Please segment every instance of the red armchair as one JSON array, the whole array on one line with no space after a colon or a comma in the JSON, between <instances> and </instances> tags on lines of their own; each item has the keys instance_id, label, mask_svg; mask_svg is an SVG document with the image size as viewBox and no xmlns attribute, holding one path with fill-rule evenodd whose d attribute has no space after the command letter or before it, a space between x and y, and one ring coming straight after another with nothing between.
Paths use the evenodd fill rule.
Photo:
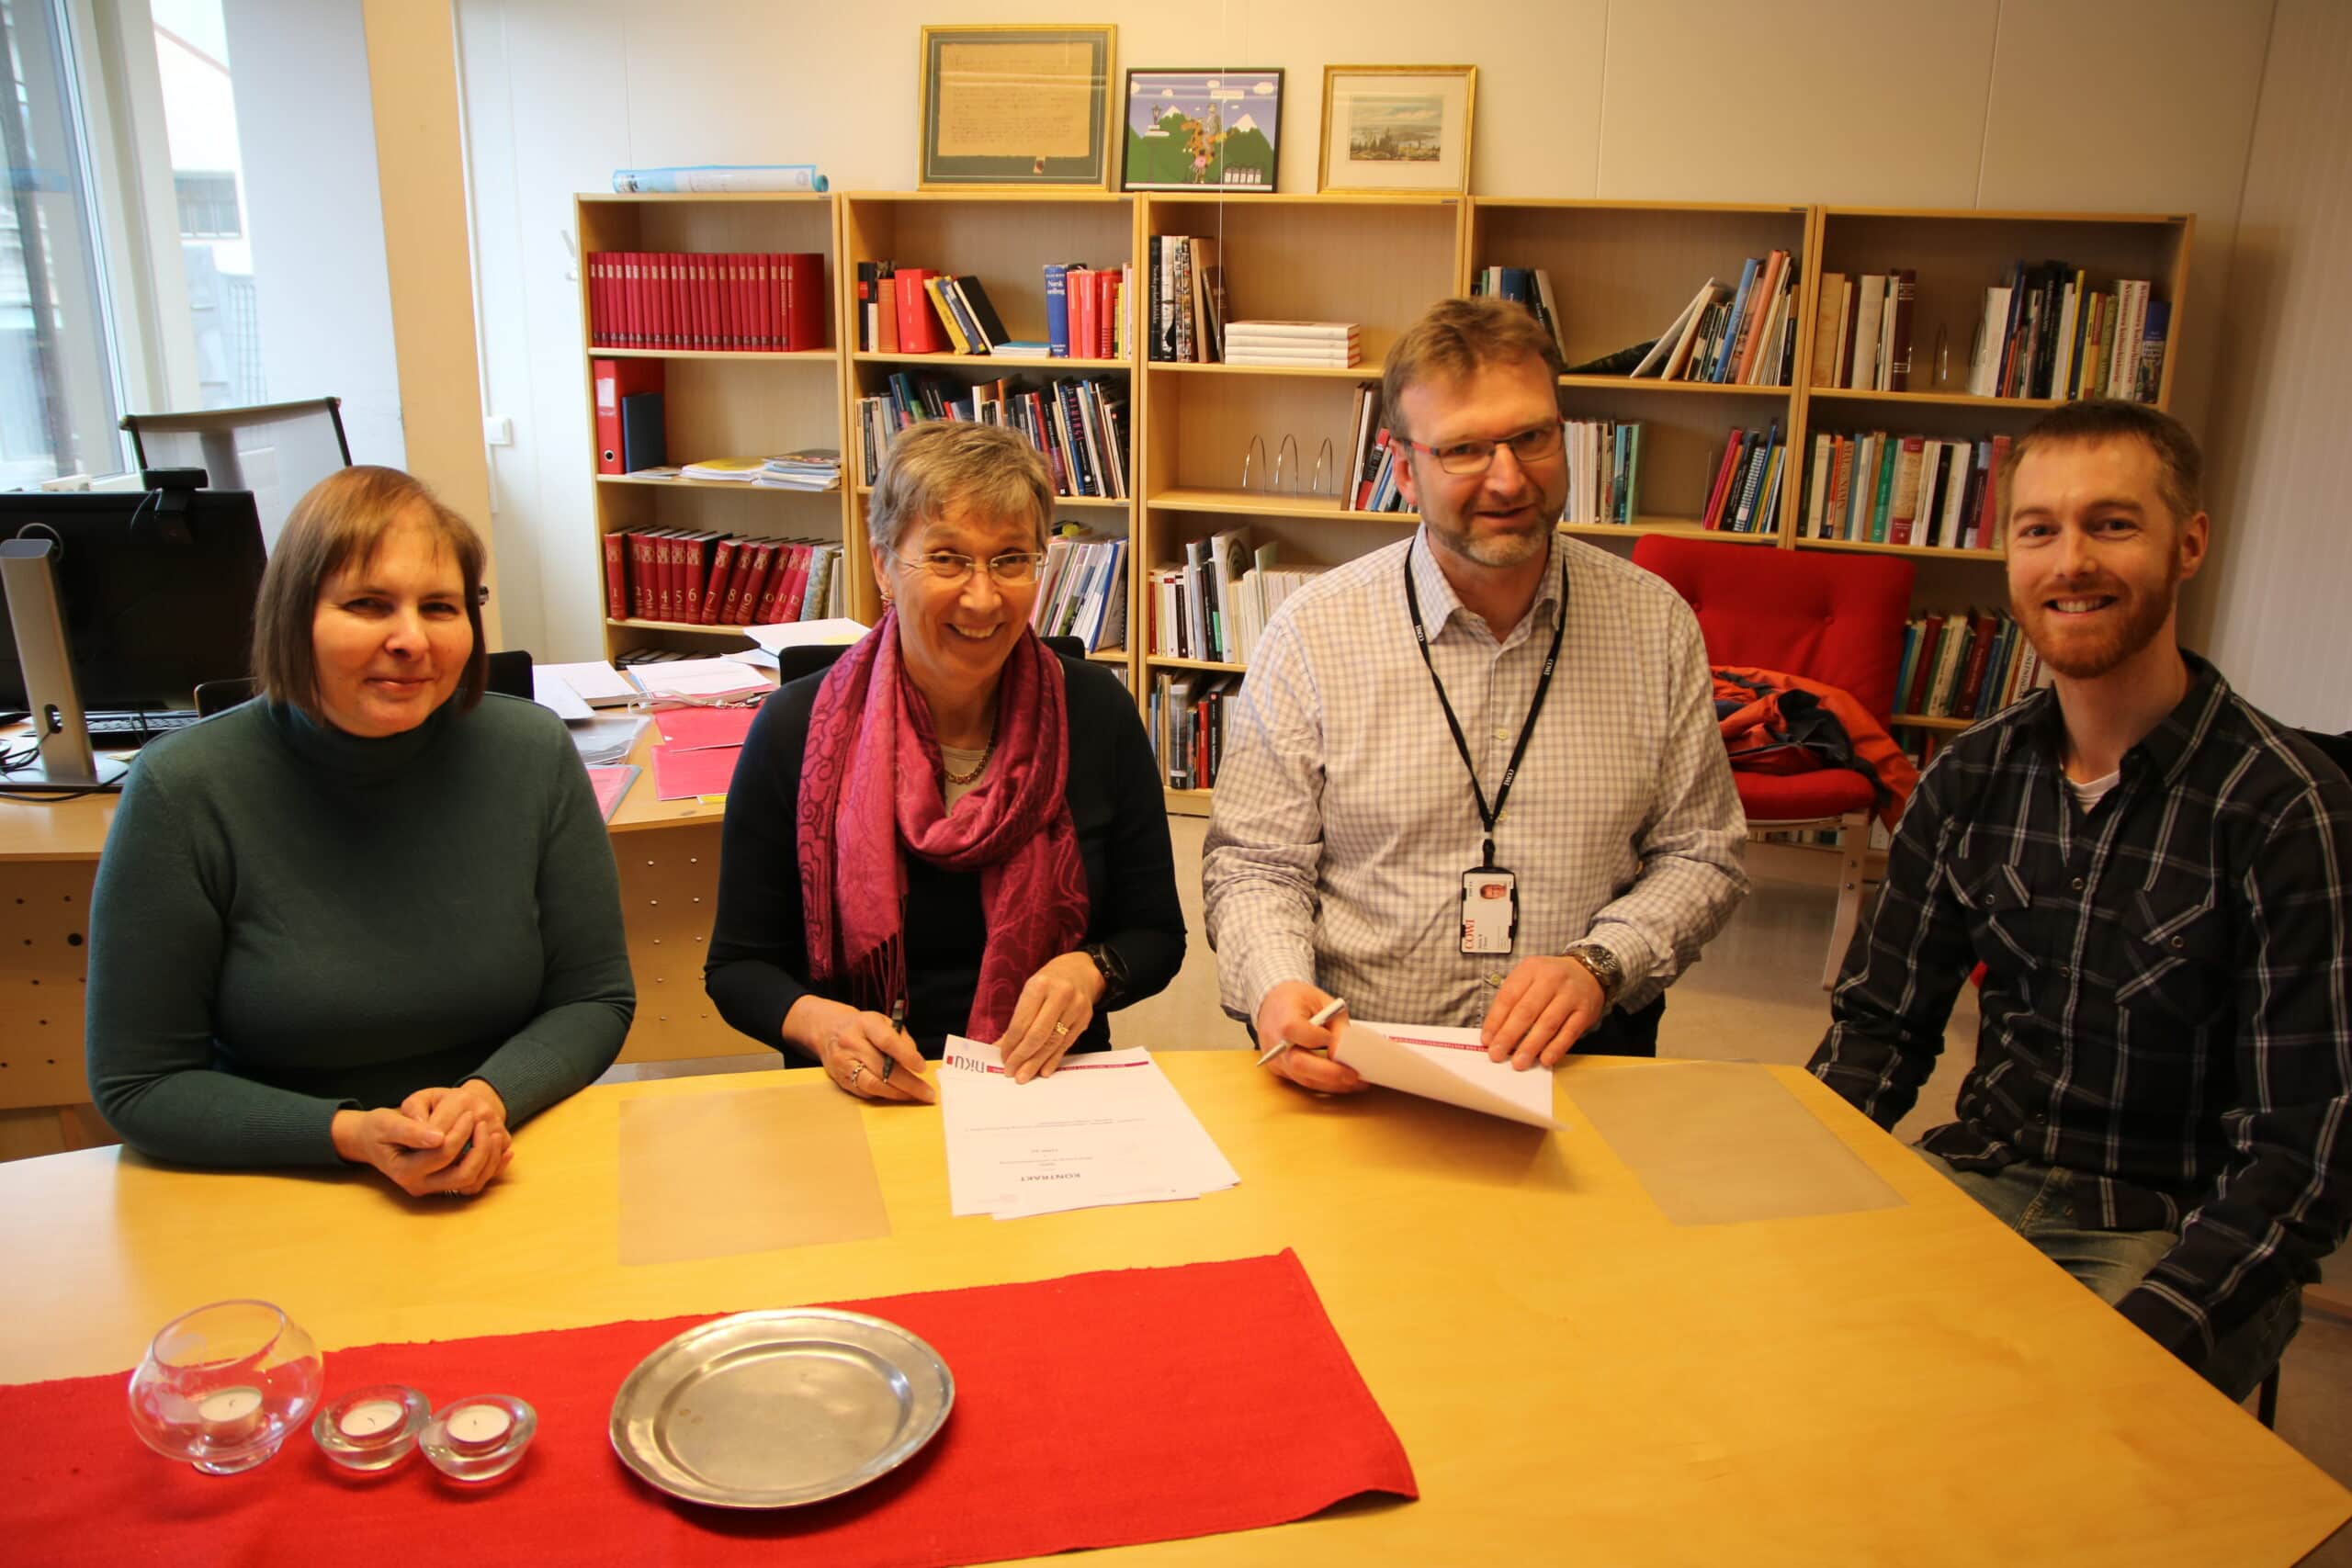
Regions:
<instances>
[{"instance_id":1,"label":"red armchair","mask_svg":"<svg viewBox=\"0 0 2352 1568\"><path fill-rule=\"evenodd\" d=\"M1844 688L1883 724L1890 720L1914 577L1914 563L1897 557L1785 550L1651 535L1637 540L1632 559L1669 581L1696 612L1711 664L1773 669ZM1791 774L1736 773L1736 782L1749 829L1838 830L1840 849L1839 891L1823 984L1832 985L1859 921L1873 791L1866 778L1847 769Z\"/></svg>"}]
</instances>

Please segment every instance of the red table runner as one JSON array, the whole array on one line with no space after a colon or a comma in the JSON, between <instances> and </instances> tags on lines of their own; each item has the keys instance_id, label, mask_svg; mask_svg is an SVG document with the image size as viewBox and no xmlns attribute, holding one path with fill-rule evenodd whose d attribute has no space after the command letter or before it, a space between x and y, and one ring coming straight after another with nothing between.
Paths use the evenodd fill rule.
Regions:
<instances>
[{"instance_id":1,"label":"red table runner","mask_svg":"<svg viewBox=\"0 0 2352 1568\"><path fill-rule=\"evenodd\" d=\"M6 1557L50 1563L302 1564L368 1560L649 1565L790 1562L796 1564L950 1564L1197 1536L1290 1522L1365 1491L1418 1496L1410 1466L1292 1252L1279 1256L833 1303L897 1322L931 1343L956 1378L956 1404L938 1438L900 1470L847 1496L802 1508L741 1513L678 1502L641 1483L619 1462L606 1437L611 1401L624 1377L649 1351L707 1314L514 1336L344 1348L326 1354L326 1399L370 1382L407 1382L438 1405L473 1393L511 1393L535 1404L541 1423L534 1446L508 1477L478 1488L447 1481L418 1454L379 1478L350 1477L300 1432L267 1464L238 1477L208 1477L144 1449L127 1419L126 1373L0 1387Z\"/></svg>"}]
</instances>

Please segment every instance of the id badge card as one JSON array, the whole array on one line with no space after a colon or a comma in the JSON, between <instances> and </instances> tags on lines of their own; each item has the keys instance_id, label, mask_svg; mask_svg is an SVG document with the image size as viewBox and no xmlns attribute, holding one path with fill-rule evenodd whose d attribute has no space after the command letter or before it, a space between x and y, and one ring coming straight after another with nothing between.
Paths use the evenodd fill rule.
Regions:
<instances>
[{"instance_id":1,"label":"id badge card","mask_svg":"<svg viewBox=\"0 0 2352 1568\"><path fill-rule=\"evenodd\" d=\"M1487 865L1464 872L1462 878L1462 953L1476 954L1508 954L1514 945L1517 908L1515 874Z\"/></svg>"}]
</instances>

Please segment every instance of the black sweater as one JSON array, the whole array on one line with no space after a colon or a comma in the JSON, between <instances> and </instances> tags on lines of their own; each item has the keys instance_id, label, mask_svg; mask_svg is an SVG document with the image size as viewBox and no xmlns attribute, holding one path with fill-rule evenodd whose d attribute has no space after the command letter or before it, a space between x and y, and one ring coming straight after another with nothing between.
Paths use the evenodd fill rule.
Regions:
<instances>
[{"instance_id":1,"label":"black sweater","mask_svg":"<svg viewBox=\"0 0 2352 1568\"><path fill-rule=\"evenodd\" d=\"M729 1025L782 1051L782 1022L791 1007L810 990L796 828L803 754L821 671L785 685L763 705L734 771L726 807L716 919L705 974L707 990ZM1069 757L1066 789L1090 898L1086 940L1104 942L1125 964L1128 983L1125 1002L1163 990L1182 964L1186 937L1159 779L1132 698L1107 669L1064 657ZM966 1032L983 952L985 927L978 874L950 873L907 853L908 1031L926 1056L940 1056L946 1034ZM1108 1047L1107 1017L1100 1010L1074 1050ZM849 1003L846 987L837 984L825 994Z\"/></svg>"}]
</instances>

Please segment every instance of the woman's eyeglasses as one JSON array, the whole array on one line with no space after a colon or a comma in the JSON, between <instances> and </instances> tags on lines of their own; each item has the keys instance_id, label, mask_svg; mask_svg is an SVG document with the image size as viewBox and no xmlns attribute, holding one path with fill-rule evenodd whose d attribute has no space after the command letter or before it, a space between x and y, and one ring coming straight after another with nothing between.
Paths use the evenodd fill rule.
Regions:
<instances>
[{"instance_id":1,"label":"woman's eyeglasses","mask_svg":"<svg viewBox=\"0 0 2352 1568\"><path fill-rule=\"evenodd\" d=\"M991 579L1001 587L1023 586L1035 581L1046 557L1042 552L1006 552L989 558L984 564ZM922 570L942 583L961 583L968 580L981 562L961 552L935 550L915 558L898 558L902 564Z\"/></svg>"},{"instance_id":2,"label":"woman's eyeglasses","mask_svg":"<svg viewBox=\"0 0 2352 1568\"><path fill-rule=\"evenodd\" d=\"M1458 475L1482 474L1491 466L1496 450L1508 446L1517 462L1522 465L1544 461L1559 455L1563 448L1563 427L1557 421L1521 432L1499 440L1464 440L1435 447L1405 437L1406 445L1433 457L1444 472Z\"/></svg>"}]
</instances>

